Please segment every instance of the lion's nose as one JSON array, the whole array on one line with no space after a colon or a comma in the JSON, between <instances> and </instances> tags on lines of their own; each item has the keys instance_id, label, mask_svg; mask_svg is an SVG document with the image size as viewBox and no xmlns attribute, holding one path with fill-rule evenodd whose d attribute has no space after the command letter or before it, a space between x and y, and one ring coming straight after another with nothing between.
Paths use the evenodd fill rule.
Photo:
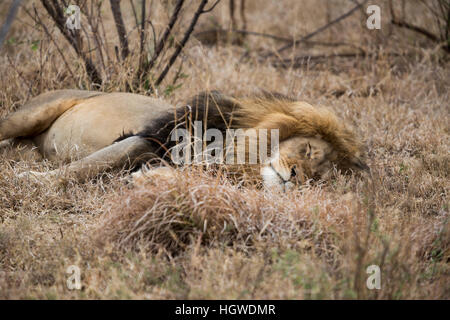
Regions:
<instances>
[{"instance_id":1,"label":"lion's nose","mask_svg":"<svg viewBox=\"0 0 450 320\"><path fill-rule=\"evenodd\" d=\"M296 166L293 166L291 169L290 179L291 178L295 178L297 174L296 170Z\"/></svg>"},{"instance_id":2,"label":"lion's nose","mask_svg":"<svg viewBox=\"0 0 450 320\"><path fill-rule=\"evenodd\" d=\"M295 184L304 184L306 180L306 176L304 172L304 168L299 164L296 164L292 166L290 172L290 176L289 181Z\"/></svg>"}]
</instances>

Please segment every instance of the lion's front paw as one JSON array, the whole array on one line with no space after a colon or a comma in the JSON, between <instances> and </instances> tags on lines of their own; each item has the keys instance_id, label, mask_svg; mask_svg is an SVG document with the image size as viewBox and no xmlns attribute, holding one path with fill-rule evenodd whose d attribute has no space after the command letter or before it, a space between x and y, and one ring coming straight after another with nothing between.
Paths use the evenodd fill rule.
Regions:
<instances>
[{"instance_id":1,"label":"lion's front paw","mask_svg":"<svg viewBox=\"0 0 450 320\"><path fill-rule=\"evenodd\" d=\"M151 181L157 179L159 180L164 179L172 179L176 176L176 171L174 168L168 167L151 168L143 167L143 168L131 174L131 183L134 185L140 185L146 182Z\"/></svg>"}]
</instances>

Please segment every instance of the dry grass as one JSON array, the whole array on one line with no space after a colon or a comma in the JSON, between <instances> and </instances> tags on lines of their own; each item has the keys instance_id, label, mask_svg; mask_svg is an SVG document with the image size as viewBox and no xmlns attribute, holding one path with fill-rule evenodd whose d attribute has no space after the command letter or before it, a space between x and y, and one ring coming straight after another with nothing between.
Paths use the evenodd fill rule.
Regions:
<instances>
[{"instance_id":1,"label":"dry grass","mask_svg":"<svg viewBox=\"0 0 450 320\"><path fill-rule=\"evenodd\" d=\"M10 146L0 150L0 298L65 299L126 299L130 298L221 299L341 299L345 298L378 299L450 299L449 150L449 62L444 53L418 35L383 24L382 31L369 31L361 26L365 20L359 12L314 40L347 42L371 52L376 48L379 55L354 59L332 59L298 68L279 69L257 60L257 51L280 46L270 39L248 38L244 47L227 46L205 47L193 39L182 55L184 75L179 89L164 90L174 77L178 64L170 73L159 95L175 104L204 89L219 89L231 94L246 94L260 88L289 94L313 104L331 107L344 119L355 126L366 141L373 175L372 179L339 176L329 183L312 184L289 194L270 194L251 186L239 187L222 176L191 167L180 170L177 180L154 181L132 188L123 179L125 173L113 173L83 184L72 182L60 187L36 184L16 178L17 173L30 169L47 170L60 164L37 161L32 153L23 154ZM12 33L19 41L7 45L0 53L0 118L15 109L31 96L50 89L89 87L78 59L72 58L73 69L80 78L71 78L54 46L39 29L18 22ZM326 2L288 0L280 1L258 0L258 5L249 0L248 23L250 30L294 37L310 32L326 22ZM101 89L106 91L123 90L133 60L118 66L111 79ZM366 267L373 264L381 267L381 290L366 289ZM212 19L226 27L229 23L226 5L220 4L210 17L202 17L200 29L206 28ZM71 265L79 266L82 273L82 290L68 290L66 268ZM313 46L296 50L297 54L342 52L351 48ZM432 25L433 19L411 5L410 11L415 23L425 26ZM163 6L156 2L154 22L156 28L162 28L167 18ZM331 13L335 17L352 6L351 1L341 0ZM252 48L249 61L240 61L247 48ZM37 50L31 50L32 41L42 39ZM26 15L19 13L20 21L30 23ZM69 58L74 56L68 47L62 46ZM376 0L384 11L387 2Z\"/></svg>"}]
</instances>

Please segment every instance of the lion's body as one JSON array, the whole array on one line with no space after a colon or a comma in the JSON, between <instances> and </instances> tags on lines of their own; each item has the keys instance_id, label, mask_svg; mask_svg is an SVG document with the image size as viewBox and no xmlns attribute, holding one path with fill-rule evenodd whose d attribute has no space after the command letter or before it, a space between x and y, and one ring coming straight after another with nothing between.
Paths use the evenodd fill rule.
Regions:
<instances>
[{"instance_id":1,"label":"lion's body","mask_svg":"<svg viewBox=\"0 0 450 320\"><path fill-rule=\"evenodd\" d=\"M43 94L30 101L5 121L0 123L0 137L11 138L17 137L28 138L33 141L43 157L51 160L68 162L77 159L83 158L97 151L110 145L124 133L137 133L143 130L150 121L166 113L173 111L173 106L161 100L136 94L122 93L100 94L96 92L72 90L62 90ZM16 133L20 127L24 127L20 132ZM8 123L9 127L1 126ZM9 128L14 126L14 131Z\"/></svg>"},{"instance_id":2,"label":"lion's body","mask_svg":"<svg viewBox=\"0 0 450 320\"><path fill-rule=\"evenodd\" d=\"M134 94L120 93L112 93L112 94L97 96L81 102L65 112L57 118L50 128L35 139L40 149L47 158L54 159L71 160L72 157L81 158L110 145L125 133L137 133L144 130L145 126L154 119L173 110L172 106L161 100Z\"/></svg>"},{"instance_id":3,"label":"lion's body","mask_svg":"<svg viewBox=\"0 0 450 320\"><path fill-rule=\"evenodd\" d=\"M204 93L197 96L186 105L177 108L161 100L135 94L123 93L104 93L75 90L62 90L47 93L30 100L27 104L4 120L0 122L0 141L10 138L26 138L32 140L44 158L68 162L78 160L70 163L66 169L73 172L81 179L88 178L108 168L129 165L137 160L149 160L148 154L164 157L175 142L169 140L173 129L181 127L189 128L196 119L202 121L204 128L216 128L223 132L228 128L255 129L279 129L280 151L269 161L260 165L260 172L267 185L276 184L285 185L294 181L301 182L314 176L324 177L326 173L334 164L343 169L363 168L362 143L331 111L281 96L265 94L255 97L239 99L227 96L218 92ZM55 176L55 172L41 174Z\"/></svg>"}]
</instances>

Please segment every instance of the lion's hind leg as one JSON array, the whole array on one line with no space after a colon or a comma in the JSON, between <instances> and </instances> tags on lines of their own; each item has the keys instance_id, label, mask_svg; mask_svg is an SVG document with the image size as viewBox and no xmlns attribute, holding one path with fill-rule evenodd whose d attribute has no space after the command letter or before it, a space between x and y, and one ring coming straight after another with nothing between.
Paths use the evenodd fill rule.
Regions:
<instances>
[{"instance_id":1,"label":"lion's hind leg","mask_svg":"<svg viewBox=\"0 0 450 320\"><path fill-rule=\"evenodd\" d=\"M32 99L19 109L0 121L0 141L12 138L21 137L30 137L38 135L50 127L51 124L63 113L85 99L102 93L78 90L59 90L42 94Z\"/></svg>"}]
</instances>

